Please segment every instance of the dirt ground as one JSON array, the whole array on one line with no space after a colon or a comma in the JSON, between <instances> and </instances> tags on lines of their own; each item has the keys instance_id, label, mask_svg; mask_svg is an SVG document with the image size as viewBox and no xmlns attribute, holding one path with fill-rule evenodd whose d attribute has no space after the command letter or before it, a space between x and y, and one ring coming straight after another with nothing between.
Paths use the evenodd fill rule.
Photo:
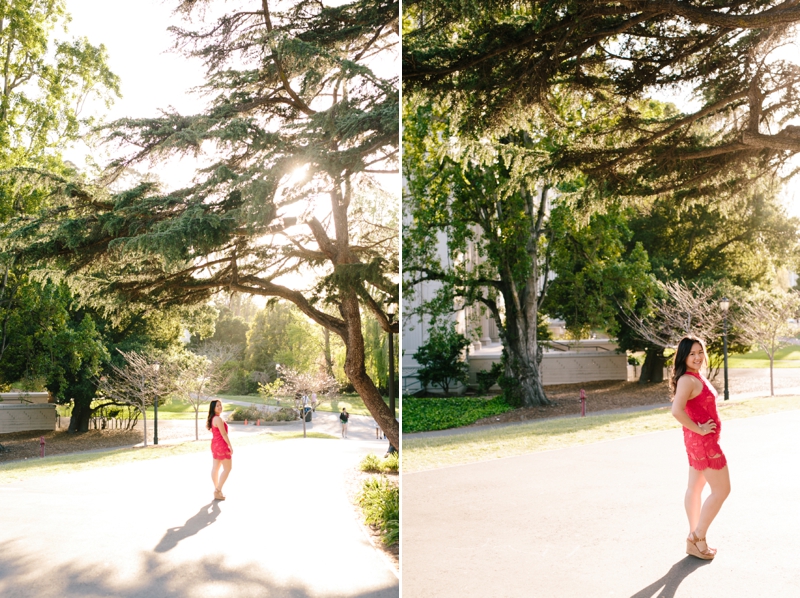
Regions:
<instances>
[{"instance_id":1,"label":"dirt ground","mask_svg":"<svg viewBox=\"0 0 800 598\"><path fill-rule=\"evenodd\" d=\"M603 381L572 384L545 386L545 394L555 404L545 407L516 409L505 413L476 421L474 425L495 424L499 422L511 422L581 414L580 390L584 389L586 393L586 411L589 413L603 410L655 404L663 404L669 402L669 390L666 382L656 384L640 385L636 382L616 381Z\"/></svg>"}]
</instances>

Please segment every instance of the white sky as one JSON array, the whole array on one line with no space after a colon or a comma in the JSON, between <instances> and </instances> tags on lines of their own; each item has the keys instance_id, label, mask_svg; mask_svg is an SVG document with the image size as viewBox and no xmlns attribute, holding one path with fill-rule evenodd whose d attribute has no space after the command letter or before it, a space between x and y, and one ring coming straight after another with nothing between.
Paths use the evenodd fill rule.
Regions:
<instances>
[{"instance_id":1,"label":"white sky","mask_svg":"<svg viewBox=\"0 0 800 598\"><path fill-rule=\"evenodd\" d=\"M190 94L189 90L203 82L203 68L199 61L188 59L170 50L174 41L166 28L181 23L180 17L171 14L176 3L168 0L138 0L134 2L111 2L107 0L67 0L67 9L73 18L69 28L69 36L86 36L93 45L105 44L111 70L121 78L121 96L108 111L100 102L87 106L87 110L106 115L110 120L125 117L157 117L160 110L172 106L183 114L201 111L205 100L197 94ZM158 177L170 187L188 183L193 173L193 162L187 161L169 166L159 166ZM88 148L82 144L66 153L66 157L81 166ZM98 162L105 164L102 155L95 152Z\"/></svg>"}]
</instances>

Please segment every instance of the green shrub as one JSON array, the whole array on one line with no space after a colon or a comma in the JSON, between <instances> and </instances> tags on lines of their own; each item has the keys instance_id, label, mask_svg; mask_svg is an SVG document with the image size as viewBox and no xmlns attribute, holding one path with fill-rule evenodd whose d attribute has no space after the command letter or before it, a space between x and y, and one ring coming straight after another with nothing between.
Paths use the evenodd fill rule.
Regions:
<instances>
[{"instance_id":1,"label":"green shrub","mask_svg":"<svg viewBox=\"0 0 800 598\"><path fill-rule=\"evenodd\" d=\"M361 460L360 467L361 471L372 473L388 473L392 472L397 473L399 469L399 453L391 453L388 457L380 458L374 454L369 454Z\"/></svg>"},{"instance_id":2,"label":"green shrub","mask_svg":"<svg viewBox=\"0 0 800 598\"><path fill-rule=\"evenodd\" d=\"M451 387L460 383L467 384L469 367L462 359L462 353L469 344L468 339L461 334L457 333L454 325L441 325L430 329L427 342L419 347L413 356L419 365L416 376L425 389L432 385L441 387L447 396Z\"/></svg>"},{"instance_id":3,"label":"green shrub","mask_svg":"<svg viewBox=\"0 0 800 598\"><path fill-rule=\"evenodd\" d=\"M289 408L282 408L276 411L261 411L256 404L252 404L247 407L237 406L230 417L231 421L242 421L246 420L253 421L260 420L265 422L286 421L292 421L298 418L293 409Z\"/></svg>"},{"instance_id":4,"label":"green shrub","mask_svg":"<svg viewBox=\"0 0 800 598\"><path fill-rule=\"evenodd\" d=\"M403 397L402 432L407 433L447 429L469 425L482 418L488 417L506 412L512 409L504 397L483 398L479 397L452 397L430 398Z\"/></svg>"},{"instance_id":5,"label":"green shrub","mask_svg":"<svg viewBox=\"0 0 800 598\"><path fill-rule=\"evenodd\" d=\"M366 523L377 527L383 532L383 540L386 545L396 544L399 540L399 486L385 477L372 477L364 481L357 497L357 501L361 507Z\"/></svg>"},{"instance_id":6,"label":"green shrub","mask_svg":"<svg viewBox=\"0 0 800 598\"><path fill-rule=\"evenodd\" d=\"M476 373L476 378L478 385L478 390L480 394L486 394L492 386L496 384L503 373L504 368L501 362L494 362L492 365L490 370L481 370Z\"/></svg>"}]
</instances>

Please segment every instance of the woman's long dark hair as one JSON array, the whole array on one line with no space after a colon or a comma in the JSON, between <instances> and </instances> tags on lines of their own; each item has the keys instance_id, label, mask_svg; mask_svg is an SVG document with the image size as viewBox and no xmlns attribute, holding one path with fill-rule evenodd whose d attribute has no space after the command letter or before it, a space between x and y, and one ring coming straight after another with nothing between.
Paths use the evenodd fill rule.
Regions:
<instances>
[{"instance_id":1,"label":"woman's long dark hair","mask_svg":"<svg viewBox=\"0 0 800 598\"><path fill-rule=\"evenodd\" d=\"M672 374L669 381L670 390L673 397L677 386L678 379L685 374L687 370L686 361L695 343L699 343L703 349L706 364L707 362L707 354L705 344L703 340L692 335L686 335L679 343L673 358Z\"/></svg>"},{"instance_id":2,"label":"woman's long dark hair","mask_svg":"<svg viewBox=\"0 0 800 598\"><path fill-rule=\"evenodd\" d=\"M216 404L220 401L216 400L212 400L210 403L209 412L206 425L207 429L210 430L212 429L212 420L216 414L215 412Z\"/></svg>"}]
</instances>

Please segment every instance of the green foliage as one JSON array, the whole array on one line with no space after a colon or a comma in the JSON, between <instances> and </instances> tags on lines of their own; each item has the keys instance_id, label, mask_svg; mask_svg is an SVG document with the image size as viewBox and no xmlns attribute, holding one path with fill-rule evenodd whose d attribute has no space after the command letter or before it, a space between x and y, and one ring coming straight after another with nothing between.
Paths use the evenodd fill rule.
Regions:
<instances>
[{"instance_id":1,"label":"green foliage","mask_svg":"<svg viewBox=\"0 0 800 598\"><path fill-rule=\"evenodd\" d=\"M380 477L371 477L363 482L361 490L357 496L357 500L361 507L366 523L377 527L384 532L383 542L388 545L396 544L399 540L399 486L395 483L382 476Z\"/></svg>"},{"instance_id":2,"label":"green foliage","mask_svg":"<svg viewBox=\"0 0 800 598\"><path fill-rule=\"evenodd\" d=\"M224 365L223 369L228 377L228 382L223 391L232 395L251 395L258 393L258 383L254 380L251 372L243 368L239 362L233 361Z\"/></svg>"},{"instance_id":3,"label":"green foliage","mask_svg":"<svg viewBox=\"0 0 800 598\"><path fill-rule=\"evenodd\" d=\"M425 389L432 385L441 387L447 395L451 386L458 383L467 384L469 367L462 359L462 354L470 342L461 334L456 332L454 325L440 325L430 329L426 342L420 346L413 356L419 365L416 376Z\"/></svg>"},{"instance_id":4,"label":"green foliage","mask_svg":"<svg viewBox=\"0 0 800 598\"><path fill-rule=\"evenodd\" d=\"M361 471L369 473L398 473L399 467L399 453L391 453L389 456L381 458L374 454L370 453L360 461L359 467Z\"/></svg>"},{"instance_id":5,"label":"green foliage","mask_svg":"<svg viewBox=\"0 0 800 598\"><path fill-rule=\"evenodd\" d=\"M589 338L592 329L600 328L615 336L618 330L619 305L634 305L655 293L655 283L649 272L650 266L647 254L640 243L628 245L633 235L627 223L633 212L611 205L602 213L592 215L587 225L580 222L573 211L560 204L551 211L551 226L554 232L552 267L555 277L551 284L543 309L552 316L563 319L573 339Z\"/></svg>"},{"instance_id":6,"label":"green foliage","mask_svg":"<svg viewBox=\"0 0 800 598\"><path fill-rule=\"evenodd\" d=\"M318 328L295 306L287 302L276 302L270 304L257 314L248 332L244 366L249 370L263 372L271 381L277 377L276 364L301 372L309 372L315 368L322 352L321 335Z\"/></svg>"},{"instance_id":7,"label":"green foliage","mask_svg":"<svg viewBox=\"0 0 800 598\"><path fill-rule=\"evenodd\" d=\"M465 426L469 425L480 419L506 412L513 409L503 397L494 397L489 399L478 397L453 397L431 398L403 397L403 409L402 424L404 433L420 432L446 429Z\"/></svg>"},{"instance_id":8,"label":"green foliage","mask_svg":"<svg viewBox=\"0 0 800 598\"><path fill-rule=\"evenodd\" d=\"M210 342L239 347L242 349L247 345L247 339L248 325L242 317L234 316L229 308L224 307L219 310L215 321L213 334L209 337L201 337L198 335L193 336L191 342L192 346L197 346L200 340L205 339Z\"/></svg>"},{"instance_id":9,"label":"green foliage","mask_svg":"<svg viewBox=\"0 0 800 598\"><path fill-rule=\"evenodd\" d=\"M95 393L93 380L110 356L92 316L74 309L72 296L65 285L31 282L24 278L15 284L12 308L2 309L4 321L4 347L0 357L0 374L6 382L44 377L47 387L61 403L73 400L88 405Z\"/></svg>"},{"instance_id":10,"label":"green foliage","mask_svg":"<svg viewBox=\"0 0 800 598\"><path fill-rule=\"evenodd\" d=\"M69 21L64 0L7 0L0 9L0 45L3 49L3 67L0 71L0 168L35 165L47 168L63 169L60 153L68 142L76 139L93 120L79 116L81 107L94 96L109 103L112 97L119 94L119 79L108 69L105 46L92 46L84 37L67 41L55 39L55 32ZM7 205L4 200L1 204L5 210Z\"/></svg>"},{"instance_id":11,"label":"green foliage","mask_svg":"<svg viewBox=\"0 0 800 598\"><path fill-rule=\"evenodd\" d=\"M712 203L717 196L740 192L747 185L757 185L766 173L777 173L800 148L800 144L780 142L796 133L792 122L800 110L792 92L800 79L797 69L778 53L800 22L800 11L774 10L778 3L755 0L665 4L656 11L643 11L640 4L605 1L539 0L524 3L503 1L490 6L457 0L415 0L404 4L403 77L406 99L417 95L435 99L450 112L460 134L476 137L502 136L529 118L554 122L564 133L551 139L556 176L576 169L590 179L598 194L605 196L650 196L676 193L679 203ZM666 88L688 91L695 104L685 112L650 98ZM570 109L571 117L561 112L566 101L577 108L593 105L601 110Z\"/></svg>"},{"instance_id":12,"label":"green foliage","mask_svg":"<svg viewBox=\"0 0 800 598\"><path fill-rule=\"evenodd\" d=\"M489 370L481 370L476 372L476 376L479 394L486 394L492 386L498 383L500 376L503 375L504 367L501 362L494 362Z\"/></svg>"},{"instance_id":13,"label":"green foliage","mask_svg":"<svg viewBox=\"0 0 800 598\"><path fill-rule=\"evenodd\" d=\"M255 422L260 419L261 421L270 422L293 421L297 419L296 413L290 408L281 408L276 411L261 411L256 404L252 404L247 407L237 406L229 418L234 421L243 421L247 420L251 422Z\"/></svg>"},{"instance_id":14,"label":"green foliage","mask_svg":"<svg viewBox=\"0 0 800 598\"><path fill-rule=\"evenodd\" d=\"M284 385L284 381L278 377L277 379L270 383L260 383L258 386L258 393L264 400L266 405L268 403L277 396L277 394Z\"/></svg>"}]
</instances>

